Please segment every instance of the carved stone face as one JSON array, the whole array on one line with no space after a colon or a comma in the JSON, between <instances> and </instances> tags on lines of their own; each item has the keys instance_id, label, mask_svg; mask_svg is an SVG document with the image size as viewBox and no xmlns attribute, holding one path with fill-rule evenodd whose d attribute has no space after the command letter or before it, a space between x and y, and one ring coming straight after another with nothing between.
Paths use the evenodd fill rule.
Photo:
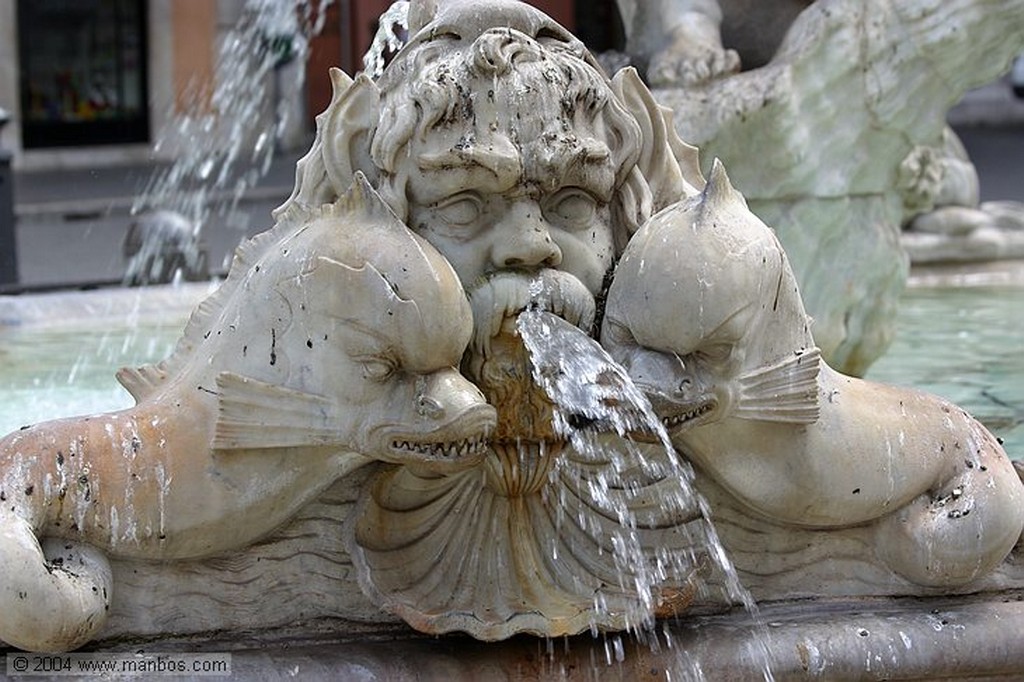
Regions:
<instances>
[{"instance_id":1,"label":"carved stone face","mask_svg":"<svg viewBox=\"0 0 1024 682\"><path fill-rule=\"evenodd\" d=\"M461 52L441 55L429 68L417 73L418 81L384 93L384 114L373 145L385 177L383 190L404 206L407 224L446 256L467 290L474 313L474 339L462 367L500 412L495 441L551 441L550 405L532 382L529 359L515 330L514 317L528 306L550 310L588 331L594 316L595 298L615 257L611 204L634 153L636 126L601 75L578 58L548 49L526 36L501 30L486 33ZM420 123L409 127L407 111L416 111Z\"/></svg>"},{"instance_id":2,"label":"carved stone face","mask_svg":"<svg viewBox=\"0 0 1024 682\"><path fill-rule=\"evenodd\" d=\"M491 307L474 304L478 334L497 337L474 347L494 349L492 353L474 353L469 359L466 370L499 409L498 439L551 440L549 404L533 386L529 360L509 320L528 303L529 282L535 275L555 269L578 280L582 286L565 286L560 289L578 300L570 307L589 310L615 255L608 203L614 180L608 150L589 137L593 130L553 130L543 119L514 110L502 110L490 100L473 121L439 130L410 144L410 154L422 172L411 174L407 187L410 226L448 258L474 301L484 297L492 303ZM580 317L570 317L571 323L580 324ZM596 158L580 163L588 153Z\"/></svg>"},{"instance_id":3,"label":"carved stone face","mask_svg":"<svg viewBox=\"0 0 1024 682\"><path fill-rule=\"evenodd\" d=\"M610 151L585 115L579 116L570 129L563 117L547 115L546 106L558 106L555 93L536 93L536 97L522 98L501 85L479 82L474 87L474 117L435 129L409 144L409 156L420 172L410 174L406 190L409 203L408 224L443 253L469 289L481 278L503 271L532 272L552 267L571 274L596 295L615 255L609 205L615 180Z\"/></svg>"}]
</instances>

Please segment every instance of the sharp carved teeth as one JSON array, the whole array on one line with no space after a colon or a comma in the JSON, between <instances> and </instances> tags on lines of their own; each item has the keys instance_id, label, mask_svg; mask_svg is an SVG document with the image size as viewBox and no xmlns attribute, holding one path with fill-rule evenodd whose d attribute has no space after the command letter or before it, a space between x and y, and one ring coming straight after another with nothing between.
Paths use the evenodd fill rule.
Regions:
<instances>
[{"instance_id":1,"label":"sharp carved teeth","mask_svg":"<svg viewBox=\"0 0 1024 682\"><path fill-rule=\"evenodd\" d=\"M663 418L662 423L668 428L673 428L696 418L713 410L713 403L706 403L688 412L681 414Z\"/></svg>"},{"instance_id":2,"label":"sharp carved teeth","mask_svg":"<svg viewBox=\"0 0 1024 682\"><path fill-rule=\"evenodd\" d=\"M408 440L396 440L392 442L392 449L422 455L435 459L446 459L461 458L482 453L487 445L487 436L483 435L473 439L465 439L460 441L442 442L424 442Z\"/></svg>"}]
</instances>

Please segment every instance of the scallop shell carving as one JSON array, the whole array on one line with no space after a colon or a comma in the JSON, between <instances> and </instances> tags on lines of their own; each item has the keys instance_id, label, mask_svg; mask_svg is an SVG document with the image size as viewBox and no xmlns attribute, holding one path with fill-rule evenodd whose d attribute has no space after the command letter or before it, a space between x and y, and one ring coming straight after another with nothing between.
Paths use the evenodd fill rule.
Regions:
<instances>
[{"instance_id":1,"label":"scallop shell carving","mask_svg":"<svg viewBox=\"0 0 1024 682\"><path fill-rule=\"evenodd\" d=\"M494 446L483 466L443 477L401 466L385 470L364 490L347 528L350 550L363 591L381 607L396 614L420 631L435 634L461 630L481 640L498 640L520 633L554 636L590 631L638 628L658 616L684 609L695 593L697 566L706 565L697 554L707 543L703 518L684 478L667 466L650 466L651 458L636 456L636 448L616 438L611 457L583 455L567 446L545 451L544 445Z\"/></svg>"}]
</instances>

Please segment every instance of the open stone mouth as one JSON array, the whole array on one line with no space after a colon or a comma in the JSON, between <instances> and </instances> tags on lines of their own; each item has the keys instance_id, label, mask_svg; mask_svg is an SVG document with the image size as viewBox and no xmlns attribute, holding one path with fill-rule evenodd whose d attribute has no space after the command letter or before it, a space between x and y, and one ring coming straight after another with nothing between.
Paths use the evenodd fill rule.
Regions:
<instances>
[{"instance_id":1,"label":"open stone mouth","mask_svg":"<svg viewBox=\"0 0 1024 682\"><path fill-rule=\"evenodd\" d=\"M427 442L416 440L394 439L391 443L391 448L401 454L410 454L431 459L460 459L484 454L488 446L488 434L482 434L475 438L456 441L434 442Z\"/></svg>"},{"instance_id":2,"label":"open stone mouth","mask_svg":"<svg viewBox=\"0 0 1024 682\"><path fill-rule=\"evenodd\" d=\"M613 431L615 427L610 419L599 417L594 417L581 413L571 413L566 416L566 421L569 427L577 431L585 431L598 433L602 432Z\"/></svg>"}]
</instances>

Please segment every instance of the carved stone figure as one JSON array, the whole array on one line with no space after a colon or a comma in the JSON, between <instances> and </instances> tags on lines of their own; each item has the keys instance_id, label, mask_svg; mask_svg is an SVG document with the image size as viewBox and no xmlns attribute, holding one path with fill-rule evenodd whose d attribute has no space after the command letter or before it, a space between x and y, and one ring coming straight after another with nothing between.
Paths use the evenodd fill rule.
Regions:
<instances>
[{"instance_id":1,"label":"carved stone figure","mask_svg":"<svg viewBox=\"0 0 1024 682\"><path fill-rule=\"evenodd\" d=\"M1024 529L1024 485L995 437L957 406L921 392L872 383L837 373L821 360L788 258L771 230L749 211L743 198L731 186L722 165L717 161L703 194L660 212L634 236L619 264L609 295L601 342L649 396L677 448L745 507L750 515L797 527L842 529L871 524L877 560L908 581L926 587L963 585L994 569L1009 553Z\"/></svg>"},{"instance_id":2,"label":"carved stone figure","mask_svg":"<svg viewBox=\"0 0 1024 682\"><path fill-rule=\"evenodd\" d=\"M848 573L836 572L817 594L921 594L933 589L973 589L999 564L1021 531L1022 485L991 435L955 407L934 398L842 377L822 363L786 254L716 167L706 188L693 150L676 137L672 120L631 69L607 78L578 40L531 6L507 0L451 0L410 6L410 40L376 81L332 71L333 101L317 120L317 138L297 169L295 191L275 215L278 226L243 247L222 290L195 312L173 357L156 366L124 371L118 377L139 403L124 412L40 424L0 439L0 640L40 651L72 648L95 636L188 633L340 617L374 624L403 621L428 634L461 630L481 639L641 629L688 608L723 609L745 599L691 481L690 457L707 475L698 477L745 575L756 580L793 556L816 568L869 546L884 587L852 585ZM652 405L673 436L667 447L645 442L656 425L632 420ZM607 351L621 358L652 400L645 401ZM788 595L787 588L761 581L757 597Z\"/></svg>"},{"instance_id":3,"label":"carved stone figure","mask_svg":"<svg viewBox=\"0 0 1024 682\"><path fill-rule=\"evenodd\" d=\"M748 0L617 0L627 39L626 50L631 60L643 74L652 87L695 86L716 78L739 72L741 65L745 69L757 68L769 62L794 19L812 0L773 0L769 2Z\"/></svg>"},{"instance_id":4,"label":"carved stone figure","mask_svg":"<svg viewBox=\"0 0 1024 682\"><path fill-rule=\"evenodd\" d=\"M679 529L700 515L693 501L649 511L647 499L672 496L680 480L637 472L618 477L611 462L595 462L567 445L553 425L553 404L534 382L532 364L515 323L525 308L549 310L589 333L606 276L621 245L653 209L695 190L684 182L668 140L664 116L631 71L609 83L580 43L533 8L518 3L446 3L414 36L375 86L366 79L351 86L379 105L368 153L379 174L379 189L399 214L448 258L466 287L474 317L474 336L461 367L498 410L498 422L483 466L450 476L426 476L410 466L384 472L364 494L351 522L352 555L365 591L376 601L425 632L463 630L483 639L503 638L522 631L554 636L587 630L635 627L672 605L694 565L690 555L699 544ZM669 575L652 583L645 565L661 558ZM632 531L640 544L625 553L614 544ZM354 131L333 131L327 119L324 140L351 139ZM606 501L592 489L600 475L613 490ZM477 538L469 555L464 550L465 538ZM628 477L637 492L626 492Z\"/></svg>"},{"instance_id":5,"label":"carved stone figure","mask_svg":"<svg viewBox=\"0 0 1024 682\"><path fill-rule=\"evenodd\" d=\"M617 0L627 31L627 61L637 66L653 88L701 88L717 78L726 78L738 72L741 61L744 71L769 65L800 12L810 5L810 0L775 0L766 3L743 0L655 0L646 2ZM977 172L952 129L947 126L934 138L914 148L898 165L894 187L902 196L905 212L900 243L914 263L971 261L1019 258L1024 252L1024 206L1014 201L992 201L979 205ZM707 142L688 133L700 126L685 118L678 120L684 135L691 141ZM1009 46L1022 45L1008 24ZM838 15L845 10L840 3L833 3L826 11ZM970 8L955 8L958 23ZM805 34L803 41L816 41L820 36ZM974 20L989 21L995 18L979 15ZM926 30L915 40L928 41ZM903 21L912 25L913 19L906 17Z\"/></svg>"},{"instance_id":6,"label":"carved stone figure","mask_svg":"<svg viewBox=\"0 0 1024 682\"><path fill-rule=\"evenodd\" d=\"M195 312L173 356L158 365L123 371L118 377L139 403L118 413L45 422L14 433L0 441L0 640L36 652L67 650L83 644L103 626L114 588L104 555L160 560L192 559L246 546L275 530L343 475L373 459L414 464L422 471L454 470L480 462L495 416L476 388L454 370L471 335L470 312L455 273L427 242L409 232L360 177L352 190L338 202L310 212L294 210L280 216L279 225L241 248L226 283Z\"/></svg>"}]
</instances>

